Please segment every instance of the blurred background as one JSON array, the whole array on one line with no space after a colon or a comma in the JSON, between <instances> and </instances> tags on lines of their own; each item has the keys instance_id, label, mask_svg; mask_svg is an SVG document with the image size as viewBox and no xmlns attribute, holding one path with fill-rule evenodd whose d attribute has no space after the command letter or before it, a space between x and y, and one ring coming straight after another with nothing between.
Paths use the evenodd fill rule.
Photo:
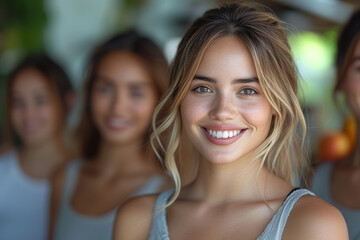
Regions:
<instances>
[{"instance_id":1,"label":"blurred background","mask_svg":"<svg viewBox=\"0 0 360 240\"><path fill-rule=\"evenodd\" d=\"M45 50L49 55L62 64L70 76L76 88L80 89L83 79L85 62L92 48L100 42L117 32L133 27L151 38L162 48L170 62L176 50L178 42L191 22L206 10L226 1L204 0L56 0L0 0L0 94L1 98L0 117L0 125L2 130L4 123L4 91L7 75L22 57L26 54ZM299 69L302 86L301 96L304 103L304 108L309 128L310 151L315 153L319 139L324 132L342 128L343 120L339 111L335 109L332 93L333 85L335 79L334 68L334 56L336 49L336 41L339 29L347 21L353 10L360 7L360 0L261 0L252 2L259 2L271 8L282 20L288 24L290 44ZM70 121L71 127L76 125L79 104L77 104ZM2 138L0 130L0 143ZM343 112L347 113L344 106Z\"/></svg>"}]
</instances>

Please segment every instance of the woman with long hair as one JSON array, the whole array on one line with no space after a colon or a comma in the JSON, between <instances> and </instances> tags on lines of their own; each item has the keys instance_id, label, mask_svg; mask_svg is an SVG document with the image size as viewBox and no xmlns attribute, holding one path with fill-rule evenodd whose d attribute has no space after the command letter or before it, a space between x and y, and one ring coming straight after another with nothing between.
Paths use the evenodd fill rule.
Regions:
<instances>
[{"instance_id":1,"label":"woman with long hair","mask_svg":"<svg viewBox=\"0 0 360 240\"><path fill-rule=\"evenodd\" d=\"M84 105L79 128L79 132L81 148L81 159L69 165L54 184L53 209L54 238L58 240L65 239L89 240L94 239L111 239L116 210L125 200L132 196L158 192L165 188L168 182L163 170L149 144L149 137L151 120L154 108L168 85L168 64L161 50L150 39L139 34L134 31L129 31L115 36L95 49L89 61L88 73L84 89Z\"/></svg>"},{"instance_id":2,"label":"woman with long hair","mask_svg":"<svg viewBox=\"0 0 360 240\"><path fill-rule=\"evenodd\" d=\"M170 72L171 84L164 98L156 108L153 120L152 143L156 150L158 156L174 180L175 188L160 194L136 198L126 203L119 209L115 226L114 239L273 239L348 239L346 226L341 215L335 208L313 195L309 190L296 188L302 176L306 176L307 161L302 150L306 127L302 111L297 97L298 85L296 69L289 47L286 34L280 21L270 12L251 5L230 4L208 11L194 22L181 41ZM199 169L195 180L190 184L182 188L174 157L183 130L199 154Z\"/></svg>"},{"instance_id":3,"label":"woman with long hair","mask_svg":"<svg viewBox=\"0 0 360 240\"><path fill-rule=\"evenodd\" d=\"M359 179L360 169L360 79L360 9L355 11L339 35L337 47L336 62L337 77L334 91L335 97L342 92L345 96L347 105L356 122L357 130L352 133L355 137L354 146L352 146L352 152L347 156L335 163L329 163L320 165L316 170L312 180L311 187L314 192L320 197L336 207L340 210L344 217L348 227L350 239L360 239L360 230L359 226L360 216L360 183Z\"/></svg>"}]
</instances>

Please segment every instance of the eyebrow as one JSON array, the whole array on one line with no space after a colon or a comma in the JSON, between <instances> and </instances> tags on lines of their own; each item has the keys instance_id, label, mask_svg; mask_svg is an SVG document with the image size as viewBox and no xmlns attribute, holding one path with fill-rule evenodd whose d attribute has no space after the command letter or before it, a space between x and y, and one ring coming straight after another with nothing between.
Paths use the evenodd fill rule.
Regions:
<instances>
[{"instance_id":1,"label":"eyebrow","mask_svg":"<svg viewBox=\"0 0 360 240\"><path fill-rule=\"evenodd\" d=\"M353 62L360 61L360 56L355 56L352 61Z\"/></svg>"},{"instance_id":2,"label":"eyebrow","mask_svg":"<svg viewBox=\"0 0 360 240\"><path fill-rule=\"evenodd\" d=\"M94 81L100 81L98 80L105 81L106 83L110 83L111 84L113 82L112 79L104 76L96 75L94 79L96 80Z\"/></svg>"},{"instance_id":3,"label":"eyebrow","mask_svg":"<svg viewBox=\"0 0 360 240\"><path fill-rule=\"evenodd\" d=\"M234 79L232 82L232 84L246 83L250 83L254 82L258 83L259 81L257 77L249 77L251 78L246 78ZM193 80L198 79L196 80L201 80L213 83L216 83L216 80L212 78L200 75L195 75L193 79Z\"/></svg>"},{"instance_id":4,"label":"eyebrow","mask_svg":"<svg viewBox=\"0 0 360 240\"><path fill-rule=\"evenodd\" d=\"M139 82L135 82L133 83L128 83L127 85L132 88L145 88L150 87L150 84L149 83Z\"/></svg>"},{"instance_id":5,"label":"eyebrow","mask_svg":"<svg viewBox=\"0 0 360 240\"><path fill-rule=\"evenodd\" d=\"M138 81L134 81L136 82L132 82L125 84L131 88L145 88L150 86L150 83ZM107 84L113 85L114 87L114 80L110 78L103 76L96 76L96 80L100 80L103 81Z\"/></svg>"}]
</instances>

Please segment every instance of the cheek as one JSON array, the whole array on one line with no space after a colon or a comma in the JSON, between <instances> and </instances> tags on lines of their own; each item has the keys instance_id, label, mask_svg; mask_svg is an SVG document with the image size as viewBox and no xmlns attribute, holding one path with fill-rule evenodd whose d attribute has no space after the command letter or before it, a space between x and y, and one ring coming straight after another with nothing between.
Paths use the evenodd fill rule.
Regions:
<instances>
[{"instance_id":1,"label":"cheek","mask_svg":"<svg viewBox=\"0 0 360 240\"><path fill-rule=\"evenodd\" d=\"M132 104L132 109L133 109L136 116L138 116L138 119L141 120L145 120L146 118L147 122L146 125L150 124L155 106L156 106L156 102L155 97L150 97L143 99L140 101L134 101Z\"/></svg>"},{"instance_id":2,"label":"cheek","mask_svg":"<svg viewBox=\"0 0 360 240\"><path fill-rule=\"evenodd\" d=\"M182 124L186 130L192 122L193 123L194 123L198 117L197 115L198 115L200 111L196 111L196 109L198 109L199 106L194 104L192 101L191 96L190 98L187 94L181 104L180 109ZM195 109L194 107L195 105L196 107Z\"/></svg>"},{"instance_id":3,"label":"cheek","mask_svg":"<svg viewBox=\"0 0 360 240\"><path fill-rule=\"evenodd\" d=\"M60 118L60 112L57 110L61 107L54 104L49 104L43 106L38 109L39 115L40 116L45 120L47 124L53 128L55 128L61 124L62 124Z\"/></svg>"},{"instance_id":4,"label":"cheek","mask_svg":"<svg viewBox=\"0 0 360 240\"><path fill-rule=\"evenodd\" d=\"M10 121L12 126L16 129L18 129L18 128L22 121L23 117L23 112L19 109L17 108L13 108L10 112Z\"/></svg>"},{"instance_id":5,"label":"cheek","mask_svg":"<svg viewBox=\"0 0 360 240\"><path fill-rule=\"evenodd\" d=\"M202 120L209 117L209 111L211 111L211 103L212 102L207 99L200 100L197 98L193 97L189 94L187 95L186 95L180 106L180 109L182 125L187 133L189 134L190 133L192 128L197 126L196 125Z\"/></svg>"},{"instance_id":6,"label":"cheek","mask_svg":"<svg viewBox=\"0 0 360 240\"><path fill-rule=\"evenodd\" d=\"M238 108L242 110L242 114L247 122L251 125L258 129L263 129L264 131L268 131L270 127L273 113L271 105L267 102L264 101L255 103L252 104L248 104L245 106Z\"/></svg>"},{"instance_id":7,"label":"cheek","mask_svg":"<svg viewBox=\"0 0 360 240\"><path fill-rule=\"evenodd\" d=\"M346 85L345 89L347 93L348 92L354 94L360 94L360 73L356 72L350 72L347 77L346 80Z\"/></svg>"},{"instance_id":8,"label":"cheek","mask_svg":"<svg viewBox=\"0 0 360 240\"><path fill-rule=\"evenodd\" d=\"M11 121L15 121L19 120L22 116L23 115L23 111L19 108L12 108L10 111L10 115Z\"/></svg>"},{"instance_id":9,"label":"cheek","mask_svg":"<svg viewBox=\"0 0 360 240\"><path fill-rule=\"evenodd\" d=\"M90 102L90 106L92 114L95 119L100 115L101 115L107 112L107 110L109 107L111 103L111 99L110 98L105 96L101 96L95 93L94 93L91 98Z\"/></svg>"}]
</instances>

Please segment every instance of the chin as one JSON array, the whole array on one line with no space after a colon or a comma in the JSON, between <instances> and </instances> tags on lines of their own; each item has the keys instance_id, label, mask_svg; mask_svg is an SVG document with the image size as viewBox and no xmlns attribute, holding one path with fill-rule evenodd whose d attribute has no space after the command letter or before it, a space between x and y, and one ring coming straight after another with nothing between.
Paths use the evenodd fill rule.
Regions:
<instances>
[{"instance_id":1,"label":"chin","mask_svg":"<svg viewBox=\"0 0 360 240\"><path fill-rule=\"evenodd\" d=\"M37 145L41 145L45 144L49 142L49 138L42 137L38 136L40 137L30 136L32 137L22 138L24 139L24 143L27 145L33 145L33 146Z\"/></svg>"},{"instance_id":2,"label":"chin","mask_svg":"<svg viewBox=\"0 0 360 240\"><path fill-rule=\"evenodd\" d=\"M104 138L106 142L111 143L117 145L126 145L137 140L137 137L133 137L133 134L127 134L123 133L121 134L110 134L108 135Z\"/></svg>"},{"instance_id":3,"label":"chin","mask_svg":"<svg viewBox=\"0 0 360 240\"><path fill-rule=\"evenodd\" d=\"M218 154L214 153L215 154L206 154L201 156L203 156L202 158L207 161L214 164L228 164L237 161L238 158L239 160L239 157L233 156L233 154L226 153L222 153Z\"/></svg>"}]
</instances>

